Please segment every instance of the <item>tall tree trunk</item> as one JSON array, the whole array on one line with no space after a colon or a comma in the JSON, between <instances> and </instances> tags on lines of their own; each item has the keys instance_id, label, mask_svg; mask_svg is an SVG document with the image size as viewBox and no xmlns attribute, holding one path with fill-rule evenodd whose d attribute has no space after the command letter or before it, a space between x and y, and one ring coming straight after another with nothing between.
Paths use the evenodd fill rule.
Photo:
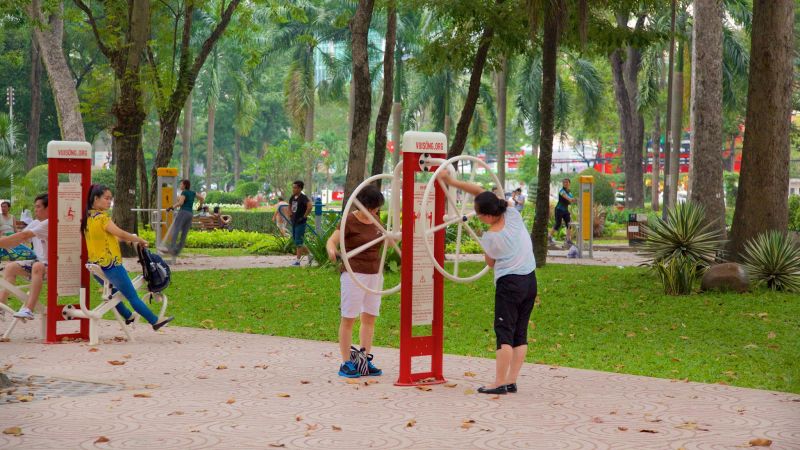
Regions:
<instances>
[{"instance_id":1,"label":"tall tree trunk","mask_svg":"<svg viewBox=\"0 0 800 450\"><path fill-rule=\"evenodd\" d=\"M725 162L726 167L725 170L729 171L733 171L735 162L736 145L736 141L737 135L732 133L730 136L729 155Z\"/></svg>"},{"instance_id":2,"label":"tall tree trunk","mask_svg":"<svg viewBox=\"0 0 800 450\"><path fill-rule=\"evenodd\" d=\"M31 74L30 78L31 100L31 107L28 128L28 134L27 155L26 170L30 170L37 164L39 135L40 127L40 119L42 107L41 92L41 80L42 64L37 40L34 31L31 34Z\"/></svg>"},{"instance_id":3,"label":"tall tree trunk","mask_svg":"<svg viewBox=\"0 0 800 450\"><path fill-rule=\"evenodd\" d=\"M506 123L507 99L508 59L505 56L501 58L500 70L496 74L497 102L497 175L503 189L505 189L505 175L506 163L505 159L506 147Z\"/></svg>"},{"instance_id":4,"label":"tall tree trunk","mask_svg":"<svg viewBox=\"0 0 800 450\"><path fill-rule=\"evenodd\" d=\"M347 140L346 144L348 149L350 149L352 145L352 133L354 120L355 108L355 86L353 80L351 79L348 92L348 121Z\"/></svg>"},{"instance_id":5,"label":"tall tree trunk","mask_svg":"<svg viewBox=\"0 0 800 450\"><path fill-rule=\"evenodd\" d=\"M386 154L387 136L387 129L392 107L392 101L394 74L394 56L396 36L396 13L394 2L390 2L387 12L387 26L383 65L384 83L381 103L376 120L375 133L375 143L372 170L372 175L383 173ZM380 189L380 180L376 184Z\"/></svg>"},{"instance_id":6,"label":"tall tree trunk","mask_svg":"<svg viewBox=\"0 0 800 450\"><path fill-rule=\"evenodd\" d=\"M680 156L682 151L683 117L683 95L684 87L683 68L684 46L683 41L678 44L677 61L673 76L673 88L671 96L672 104L671 130L672 149L670 157L670 198L669 204L672 209L677 205L677 198L679 187L679 181L681 166Z\"/></svg>"},{"instance_id":7,"label":"tall tree trunk","mask_svg":"<svg viewBox=\"0 0 800 450\"><path fill-rule=\"evenodd\" d=\"M214 142L216 105L217 100L212 98L209 102L208 107L207 139L206 164L206 190L210 191L212 189L213 165ZM217 189L221 189L219 185Z\"/></svg>"},{"instance_id":8,"label":"tall tree trunk","mask_svg":"<svg viewBox=\"0 0 800 450\"><path fill-rule=\"evenodd\" d=\"M45 28L33 27L36 39L52 90L62 139L72 141L85 141L85 135L76 86L66 60L63 50L63 15L64 9L63 2L59 2L57 9L46 19L42 13L40 0L32 0L28 12L33 20L50 24Z\"/></svg>"},{"instance_id":9,"label":"tall tree trunk","mask_svg":"<svg viewBox=\"0 0 800 450\"><path fill-rule=\"evenodd\" d=\"M129 232L136 233L136 214L130 210L137 207L136 196L138 155L141 144L143 123L146 117L142 100L141 86L138 71L133 73L127 72L120 82L119 97L112 110L117 120L112 129L112 133L115 137L113 144L113 157L117 160L115 202L112 215L116 225ZM123 246L123 255L132 256L132 250L127 246ZM148 202L142 197L143 206ZM144 190L140 195L147 195Z\"/></svg>"},{"instance_id":10,"label":"tall tree trunk","mask_svg":"<svg viewBox=\"0 0 800 450\"><path fill-rule=\"evenodd\" d=\"M141 208L145 209L149 209L151 206L148 193L149 188L147 174L146 163L143 148L140 141L139 147L137 150L137 168L139 176L139 181ZM149 214L144 212L140 215L142 224L149 224ZM138 229L138 225L134 228Z\"/></svg>"},{"instance_id":11,"label":"tall tree trunk","mask_svg":"<svg viewBox=\"0 0 800 450\"><path fill-rule=\"evenodd\" d=\"M660 178L659 174L660 168L660 135L661 131L660 126L660 112L657 106L654 111L654 125L652 139L652 148L653 154L651 180L651 207L653 211L659 211L659 184Z\"/></svg>"},{"instance_id":12,"label":"tall tree trunk","mask_svg":"<svg viewBox=\"0 0 800 450\"><path fill-rule=\"evenodd\" d=\"M399 162L401 150L400 140L401 130L401 121L402 107L401 103L395 101L392 106L392 140L394 148L394 151L392 155L392 167L389 169L393 170Z\"/></svg>"},{"instance_id":13,"label":"tall tree trunk","mask_svg":"<svg viewBox=\"0 0 800 450\"><path fill-rule=\"evenodd\" d=\"M664 150L664 189L662 195L662 219L666 221L668 212L671 206L670 201L670 192L672 188L671 179L672 168L671 163L672 153L671 138L672 116L672 97L674 78L673 70L674 66L675 36L676 6L676 0L671 0L670 44L668 54L667 79L666 120L666 126L664 132L665 139Z\"/></svg>"},{"instance_id":14,"label":"tall tree trunk","mask_svg":"<svg viewBox=\"0 0 800 450\"><path fill-rule=\"evenodd\" d=\"M754 0L751 48L744 142L742 152L742 164L730 243L731 254L735 257L741 252L746 241L762 232L770 230L786 231L788 224L788 195L790 144L789 137L792 100L792 90L794 51L793 28L795 1L791 0Z\"/></svg>"},{"instance_id":15,"label":"tall tree trunk","mask_svg":"<svg viewBox=\"0 0 800 450\"><path fill-rule=\"evenodd\" d=\"M304 122L305 126L304 131L304 142L312 142L314 139L315 117L315 84L312 74L311 84L308 88L312 94L309 105L307 105L306 110L306 116Z\"/></svg>"},{"instance_id":16,"label":"tall tree trunk","mask_svg":"<svg viewBox=\"0 0 800 450\"><path fill-rule=\"evenodd\" d=\"M719 0L694 0L694 20L692 46L691 105L691 130L690 199L704 206L706 210L705 223L713 223L722 238L726 237L722 157L723 140L722 119L722 100L723 16L722 5Z\"/></svg>"},{"instance_id":17,"label":"tall tree trunk","mask_svg":"<svg viewBox=\"0 0 800 450\"><path fill-rule=\"evenodd\" d=\"M470 123L475 110L479 94L480 87L480 83L483 71L494 34L493 28L487 26L484 30L479 41L479 45L473 62L467 94L459 120L456 127L456 133L448 152L447 158L451 158L462 154L465 146L468 135ZM447 124L448 117L446 114L445 123ZM497 0L496 3L501 3L503 0Z\"/></svg>"},{"instance_id":18,"label":"tall tree trunk","mask_svg":"<svg viewBox=\"0 0 800 450\"><path fill-rule=\"evenodd\" d=\"M240 178L241 164L241 137L237 129L234 127L234 159L233 163L234 179L234 184L238 184Z\"/></svg>"},{"instance_id":19,"label":"tall tree trunk","mask_svg":"<svg viewBox=\"0 0 800 450\"><path fill-rule=\"evenodd\" d=\"M366 168L366 153L371 117L371 85L367 46L367 36L374 6L374 0L359 0L355 13L350 22L349 26L351 34L353 66L354 112L351 136L351 140L345 185L345 202L361 180Z\"/></svg>"},{"instance_id":20,"label":"tall tree trunk","mask_svg":"<svg viewBox=\"0 0 800 450\"><path fill-rule=\"evenodd\" d=\"M625 174L626 208L640 208L644 206L642 155L644 128L644 122L641 114L638 110L638 74L641 63L641 53L639 49L628 45L625 51L625 58L623 62L622 49L616 49L610 57L613 79L615 98L620 120L620 134L622 141L623 167ZM627 14L617 14L617 23L620 28L627 28ZM640 29L644 22L644 16L638 16L636 30Z\"/></svg>"},{"instance_id":21,"label":"tall tree trunk","mask_svg":"<svg viewBox=\"0 0 800 450\"><path fill-rule=\"evenodd\" d=\"M542 267L546 264L547 248L547 232L550 210L550 185L555 115L555 99L558 43L562 16L564 4L563 0L559 0L546 3L543 27L542 58L542 89L540 103L541 124L540 131L540 144L535 216L531 236L537 267Z\"/></svg>"},{"instance_id":22,"label":"tall tree trunk","mask_svg":"<svg viewBox=\"0 0 800 450\"><path fill-rule=\"evenodd\" d=\"M183 127L181 132L182 142L182 177L189 180L191 171L191 154L193 130L193 118L192 95L190 91L184 106L184 112Z\"/></svg>"}]
</instances>

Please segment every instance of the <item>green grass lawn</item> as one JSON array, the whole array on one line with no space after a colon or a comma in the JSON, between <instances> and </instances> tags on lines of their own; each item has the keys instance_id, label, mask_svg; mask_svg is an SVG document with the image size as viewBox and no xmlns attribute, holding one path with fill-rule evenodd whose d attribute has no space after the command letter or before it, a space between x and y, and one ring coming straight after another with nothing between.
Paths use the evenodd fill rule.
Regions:
<instances>
[{"instance_id":1,"label":"green grass lawn","mask_svg":"<svg viewBox=\"0 0 800 450\"><path fill-rule=\"evenodd\" d=\"M763 291L747 294L700 294L683 297L664 296L656 280L639 268L550 265L538 271L540 303L534 311L530 325L530 362L703 382L723 382L733 385L800 393L800 297ZM285 268L184 272L175 272L169 293L171 311L177 325L331 341L336 341L339 313L338 274L330 270ZM493 358L494 351L492 279L488 276L472 284L445 283L445 353ZM376 332L376 345L398 347L399 337L399 295L385 297Z\"/></svg>"},{"instance_id":2,"label":"green grass lawn","mask_svg":"<svg viewBox=\"0 0 800 450\"><path fill-rule=\"evenodd\" d=\"M537 271L539 283L539 305L534 309L529 330L529 362L711 383L721 382L739 386L800 393L800 296L762 291L745 294L711 293L680 297L663 296L659 283L643 268L549 265ZM339 312L339 274L329 269L291 268L174 272L169 290L169 314L176 316L175 325L284 336L336 342ZM472 284L445 283L445 353L492 358L494 351L492 278L488 276ZM385 297L376 332L376 346L398 347L399 338L399 295ZM388 274L388 278L396 282L398 274Z\"/></svg>"}]
</instances>

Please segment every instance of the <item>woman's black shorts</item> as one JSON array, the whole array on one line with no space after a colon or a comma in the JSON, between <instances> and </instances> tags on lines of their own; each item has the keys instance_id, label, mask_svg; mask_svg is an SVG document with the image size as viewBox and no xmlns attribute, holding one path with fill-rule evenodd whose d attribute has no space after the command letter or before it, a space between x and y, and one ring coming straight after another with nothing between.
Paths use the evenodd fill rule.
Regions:
<instances>
[{"instance_id":1,"label":"woman's black shorts","mask_svg":"<svg viewBox=\"0 0 800 450\"><path fill-rule=\"evenodd\" d=\"M506 344L515 347L527 344L527 332L529 320L537 293L537 283L535 270L526 275L505 275L498 279L496 284L494 329L496 334L497 349L501 348L501 345Z\"/></svg>"}]
</instances>

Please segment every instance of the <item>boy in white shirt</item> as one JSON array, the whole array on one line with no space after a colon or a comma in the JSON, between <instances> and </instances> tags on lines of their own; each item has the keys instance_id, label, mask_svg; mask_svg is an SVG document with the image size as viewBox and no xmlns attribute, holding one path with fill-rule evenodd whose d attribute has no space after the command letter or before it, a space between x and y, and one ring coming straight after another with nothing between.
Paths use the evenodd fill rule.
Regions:
<instances>
[{"instance_id":1,"label":"boy in white shirt","mask_svg":"<svg viewBox=\"0 0 800 450\"><path fill-rule=\"evenodd\" d=\"M36 197L34 210L37 220L32 221L23 231L9 236L0 238L0 247L10 249L24 242L31 241L37 259L13 262L6 266L3 272L5 280L12 284L16 284L16 278L20 276L30 279L31 283L28 300L13 317L33 320L33 310L37 304L43 283L46 278L48 246L48 194L42 194ZM8 291L0 289L0 302L5 304L9 295Z\"/></svg>"}]
</instances>

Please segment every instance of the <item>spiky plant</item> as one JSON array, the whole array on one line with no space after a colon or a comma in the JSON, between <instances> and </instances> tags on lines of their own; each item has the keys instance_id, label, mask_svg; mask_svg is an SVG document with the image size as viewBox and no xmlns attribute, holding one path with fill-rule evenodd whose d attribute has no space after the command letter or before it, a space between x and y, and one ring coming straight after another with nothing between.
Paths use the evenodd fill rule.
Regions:
<instances>
[{"instance_id":1,"label":"spiky plant","mask_svg":"<svg viewBox=\"0 0 800 450\"><path fill-rule=\"evenodd\" d=\"M653 222L643 226L647 238L642 249L652 270L662 281L666 293L672 295L683 295L691 293L694 283L714 260L723 242L710 224L704 225L705 211L702 205L686 202L668 211L667 221L658 218Z\"/></svg>"},{"instance_id":2,"label":"spiky plant","mask_svg":"<svg viewBox=\"0 0 800 450\"><path fill-rule=\"evenodd\" d=\"M800 292L800 246L791 240L787 233L772 230L760 234L746 243L743 258L743 265L751 281L757 284L766 284L770 289L791 292Z\"/></svg>"},{"instance_id":3,"label":"spiky plant","mask_svg":"<svg viewBox=\"0 0 800 450\"><path fill-rule=\"evenodd\" d=\"M699 271L695 262L684 257L677 257L669 260L655 262L651 268L661 280L666 294L671 295L686 295L690 294L699 275Z\"/></svg>"},{"instance_id":4,"label":"spiky plant","mask_svg":"<svg viewBox=\"0 0 800 450\"><path fill-rule=\"evenodd\" d=\"M651 265L660 262L668 263L672 259L679 257L692 262L701 268L705 268L713 262L719 250L724 242L711 224L703 224L705 217L705 211L704 206L690 202L685 202L676 206L669 211L666 221L658 218L653 222L643 226L647 237L641 251L647 257Z\"/></svg>"}]
</instances>

